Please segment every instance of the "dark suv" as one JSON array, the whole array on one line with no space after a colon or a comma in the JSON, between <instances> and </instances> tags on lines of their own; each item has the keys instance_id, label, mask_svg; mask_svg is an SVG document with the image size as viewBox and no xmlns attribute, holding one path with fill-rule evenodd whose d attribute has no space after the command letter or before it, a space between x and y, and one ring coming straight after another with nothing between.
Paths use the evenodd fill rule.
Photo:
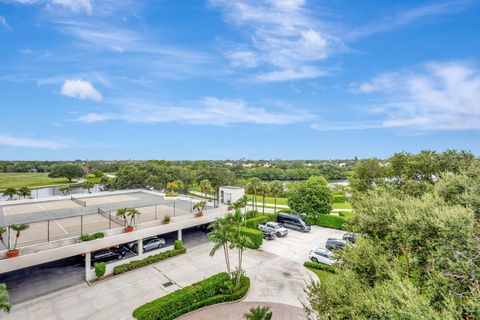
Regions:
<instances>
[{"instance_id":1,"label":"dark suv","mask_svg":"<svg viewBox=\"0 0 480 320\"><path fill-rule=\"evenodd\" d=\"M107 261L123 259L125 257L126 253L125 249L119 248L114 248L110 249L103 249L92 253L91 260L92 264L93 264L97 262L107 262Z\"/></svg>"},{"instance_id":2,"label":"dark suv","mask_svg":"<svg viewBox=\"0 0 480 320\"><path fill-rule=\"evenodd\" d=\"M309 232L311 229L310 225L303 220L300 216L289 214L283 213L279 213L277 216L277 222L283 225L284 227L297 230L304 232Z\"/></svg>"},{"instance_id":3,"label":"dark suv","mask_svg":"<svg viewBox=\"0 0 480 320\"><path fill-rule=\"evenodd\" d=\"M347 242L346 240L341 239L329 238L326 242L325 247L326 249L331 250L341 249L346 246Z\"/></svg>"},{"instance_id":4,"label":"dark suv","mask_svg":"<svg viewBox=\"0 0 480 320\"><path fill-rule=\"evenodd\" d=\"M357 238L356 234L350 232L343 234L343 240L345 240L351 243L355 243L356 242L356 238Z\"/></svg>"}]
</instances>

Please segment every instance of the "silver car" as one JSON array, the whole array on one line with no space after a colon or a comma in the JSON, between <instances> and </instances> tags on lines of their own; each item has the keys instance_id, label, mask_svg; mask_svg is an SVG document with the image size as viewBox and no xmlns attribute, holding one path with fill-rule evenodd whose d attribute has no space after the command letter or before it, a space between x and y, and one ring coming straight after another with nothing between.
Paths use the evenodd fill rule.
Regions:
<instances>
[{"instance_id":1,"label":"silver car","mask_svg":"<svg viewBox=\"0 0 480 320\"><path fill-rule=\"evenodd\" d=\"M143 240L143 252L145 252L157 249L162 248L166 243L165 239L161 238L149 238ZM138 245L139 244L135 243L132 246L132 251L136 253L138 253Z\"/></svg>"},{"instance_id":2,"label":"silver car","mask_svg":"<svg viewBox=\"0 0 480 320\"><path fill-rule=\"evenodd\" d=\"M282 225L280 223L274 222L267 222L266 225L267 226L275 230L277 237L282 237L287 235L288 233L288 229L287 229Z\"/></svg>"}]
</instances>

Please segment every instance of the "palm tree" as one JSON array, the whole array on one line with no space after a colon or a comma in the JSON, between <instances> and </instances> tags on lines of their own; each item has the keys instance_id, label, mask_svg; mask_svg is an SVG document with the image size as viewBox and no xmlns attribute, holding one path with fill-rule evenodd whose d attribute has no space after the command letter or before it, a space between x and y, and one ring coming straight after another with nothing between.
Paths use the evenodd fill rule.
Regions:
<instances>
[{"instance_id":1,"label":"palm tree","mask_svg":"<svg viewBox=\"0 0 480 320\"><path fill-rule=\"evenodd\" d=\"M212 232L208 233L208 237L214 244L210 252L210 256L213 257L217 251L221 248L223 248L227 270L230 275L231 271L229 255L229 242L231 238L232 228L232 222L231 215L228 215L223 218L217 218L212 224Z\"/></svg>"},{"instance_id":2,"label":"palm tree","mask_svg":"<svg viewBox=\"0 0 480 320\"><path fill-rule=\"evenodd\" d=\"M243 270L242 268L243 258L243 252L247 247L252 245L252 240L245 235L241 234L240 229L242 221L242 214L240 209L236 208L233 216L232 217L232 221L235 228L235 232L231 235L230 244L230 248L234 250L234 248L238 250L238 265L236 275L236 284L239 286Z\"/></svg>"},{"instance_id":3,"label":"palm tree","mask_svg":"<svg viewBox=\"0 0 480 320\"><path fill-rule=\"evenodd\" d=\"M60 188L59 189L60 193L61 191L65 197L67 195L72 191L72 187L68 185L67 185L65 186L64 186Z\"/></svg>"},{"instance_id":4,"label":"palm tree","mask_svg":"<svg viewBox=\"0 0 480 320\"><path fill-rule=\"evenodd\" d=\"M248 180L247 187L248 192L253 194L253 196L252 203L253 201L252 209L257 211L258 213L257 194L259 187L262 182L259 178L255 177Z\"/></svg>"},{"instance_id":5,"label":"palm tree","mask_svg":"<svg viewBox=\"0 0 480 320\"><path fill-rule=\"evenodd\" d=\"M128 209L126 208L118 208L116 212L116 216L123 219L125 224L126 227L127 225L127 215Z\"/></svg>"},{"instance_id":6,"label":"palm tree","mask_svg":"<svg viewBox=\"0 0 480 320\"><path fill-rule=\"evenodd\" d=\"M261 306L251 308L245 315L244 313L244 319L247 320L270 320L272 316L272 312L271 312L269 307L265 306L261 307Z\"/></svg>"},{"instance_id":7,"label":"palm tree","mask_svg":"<svg viewBox=\"0 0 480 320\"><path fill-rule=\"evenodd\" d=\"M199 185L201 189L204 193L205 198L207 198L207 196L212 189L212 186L209 180L208 179L204 179L200 181Z\"/></svg>"},{"instance_id":8,"label":"palm tree","mask_svg":"<svg viewBox=\"0 0 480 320\"><path fill-rule=\"evenodd\" d=\"M31 195L31 192L28 187L24 186L25 187L22 187L18 189L18 193L17 193L18 195L23 197L26 198L26 197Z\"/></svg>"},{"instance_id":9,"label":"palm tree","mask_svg":"<svg viewBox=\"0 0 480 320\"><path fill-rule=\"evenodd\" d=\"M138 209L134 208L130 208L126 210L128 211L127 212L126 214L129 218L130 216L130 221L128 225L129 226L133 226L133 222L134 222L137 216L138 218L141 214L141 213Z\"/></svg>"},{"instance_id":10,"label":"palm tree","mask_svg":"<svg viewBox=\"0 0 480 320\"><path fill-rule=\"evenodd\" d=\"M9 293L5 284L1 282L0 287L0 310L2 310L6 312L9 312L11 308L11 304L9 302Z\"/></svg>"},{"instance_id":11,"label":"palm tree","mask_svg":"<svg viewBox=\"0 0 480 320\"><path fill-rule=\"evenodd\" d=\"M0 227L0 240L3 245L8 249L9 245L10 244L6 243L4 238L3 235L7 230L5 227L1 226Z\"/></svg>"},{"instance_id":12,"label":"palm tree","mask_svg":"<svg viewBox=\"0 0 480 320\"><path fill-rule=\"evenodd\" d=\"M283 194L284 190L284 184L280 181L273 181L270 185L270 194L274 197L274 201L275 213L277 210L277 197Z\"/></svg>"},{"instance_id":13,"label":"palm tree","mask_svg":"<svg viewBox=\"0 0 480 320\"><path fill-rule=\"evenodd\" d=\"M87 190L89 194L90 192L91 194L91 190L94 186L94 184L92 182L86 181L82 183L82 189Z\"/></svg>"},{"instance_id":14,"label":"palm tree","mask_svg":"<svg viewBox=\"0 0 480 320\"><path fill-rule=\"evenodd\" d=\"M263 209L262 211L264 215L265 213L265 204L266 206L265 198L270 192L270 186L268 183L264 182L262 182L259 187L259 192L262 196Z\"/></svg>"},{"instance_id":15,"label":"palm tree","mask_svg":"<svg viewBox=\"0 0 480 320\"><path fill-rule=\"evenodd\" d=\"M14 224L10 226L10 229L16 232L16 237L15 242L12 250L10 251L15 251L18 243L18 238L20 237L20 233L23 231L27 230L29 227L29 225L27 224Z\"/></svg>"},{"instance_id":16,"label":"palm tree","mask_svg":"<svg viewBox=\"0 0 480 320\"><path fill-rule=\"evenodd\" d=\"M9 196L10 200L14 199L13 198L13 196L17 194L17 189L15 188L10 187L10 188L5 189L3 193L4 196Z\"/></svg>"}]
</instances>

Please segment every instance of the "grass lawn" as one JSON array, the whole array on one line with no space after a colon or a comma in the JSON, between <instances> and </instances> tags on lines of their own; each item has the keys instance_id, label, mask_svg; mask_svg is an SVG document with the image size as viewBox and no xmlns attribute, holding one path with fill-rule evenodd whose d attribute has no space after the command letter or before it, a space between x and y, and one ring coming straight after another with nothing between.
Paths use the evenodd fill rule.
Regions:
<instances>
[{"instance_id":1,"label":"grass lawn","mask_svg":"<svg viewBox=\"0 0 480 320\"><path fill-rule=\"evenodd\" d=\"M351 209L352 207L350 203L349 202L346 202L342 203L333 203L332 205L332 209Z\"/></svg>"},{"instance_id":2,"label":"grass lawn","mask_svg":"<svg viewBox=\"0 0 480 320\"><path fill-rule=\"evenodd\" d=\"M17 188L21 187L26 186L30 188L39 187L60 185L68 183L68 180L64 178L48 178L48 173L0 173L0 191L10 187Z\"/></svg>"},{"instance_id":3,"label":"grass lawn","mask_svg":"<svg viewBox=\"0 0 480 320\"><path fill-rule=\"evenodd\" d=\"M288 198L285 198L277 197L277 205L288 205L287 200L288 202ZM274 197L265 197L265 200L266 204L272 204L272 206L275 202L275 201ZM257 196L257 201L258 203L262 203L263 201L263 197L258 195ZM253 199L253 195L249 194L246 196L251 200Z\"/></svg>"},{"instance_id":4,"label":"grass lawn","mask_svg":"<svg viewBox=\"0 0 480 320\"><path fill-rule=\"evenodd\" d=\"M331 273L323 270L320 270L312 268L306 268L308 269L316 274L320 281L321 282L326 279L333 276L335 275Z\"/></svg>"}]
</instances>

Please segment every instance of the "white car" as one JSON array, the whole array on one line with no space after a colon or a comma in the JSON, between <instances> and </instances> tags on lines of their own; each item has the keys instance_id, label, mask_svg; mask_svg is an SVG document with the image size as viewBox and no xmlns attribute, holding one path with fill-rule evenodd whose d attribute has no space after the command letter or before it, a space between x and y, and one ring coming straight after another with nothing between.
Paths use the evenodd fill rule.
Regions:
<instances>
[{"instance_id":1,"label":"white car","mask_svg":"<svg viewBox=\"0 0 480 320\"><path fill-rule=\"evenodd\" d=\"M280 223L274 222L267 222L266 225L267 226L275 230L277 238L278 237L282 237L287 235L288 233L288 229L287 229L282 225Z\"/></svg>"},{"instance_id":2,"label":"white car","mask_svg":"<svg viewBox=\"0 0 480 320\"><path fill-rule=\"evenodd\" d=\"M309 256L310 260L314 262L321 263L329 265L332 265L338 261L334 258L334 253L326 249L320 248L315 248L310 251Z\"/></svg>"}]
</instances>

